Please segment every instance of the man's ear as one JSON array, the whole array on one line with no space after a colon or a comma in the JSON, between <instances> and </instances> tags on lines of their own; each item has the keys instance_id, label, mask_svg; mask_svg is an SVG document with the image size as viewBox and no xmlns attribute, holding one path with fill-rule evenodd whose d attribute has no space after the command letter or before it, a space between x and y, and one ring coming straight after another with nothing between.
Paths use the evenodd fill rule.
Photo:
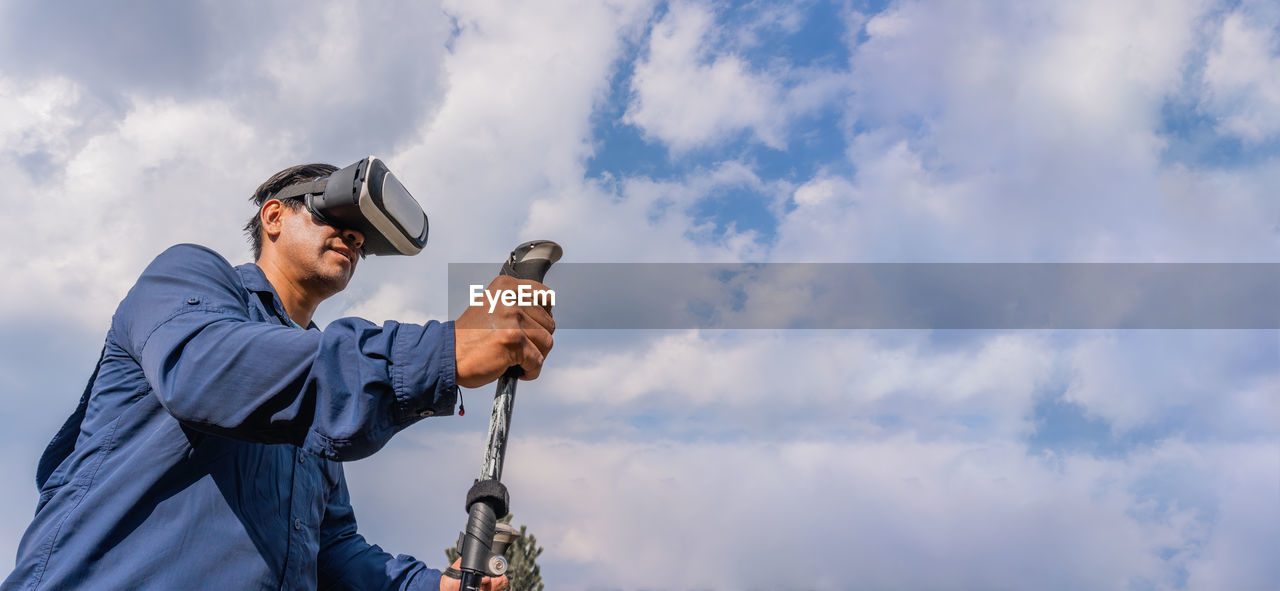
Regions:
<instances>
[{"instance_id":1,"label":"man's ear","mask_svg":"<svg viewBox=\"0 0 1280 591\"><path fill-rule=\"evenodd\" d=\"M264 203L260 211L260 220L264 233L268 239L273 240L282 232L284 210L285 208L284 204L278 199L270 199Z\"/></svg>"}]
</instances>

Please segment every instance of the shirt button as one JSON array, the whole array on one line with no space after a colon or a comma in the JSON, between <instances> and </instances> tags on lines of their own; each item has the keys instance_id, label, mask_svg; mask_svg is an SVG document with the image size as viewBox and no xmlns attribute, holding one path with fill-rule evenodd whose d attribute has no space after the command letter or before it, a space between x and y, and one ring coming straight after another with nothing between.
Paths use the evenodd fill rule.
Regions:
<instances>
[{"instance_id":1,"label":"shirt button","mask_svg":"<svg viewBox=\"0 0 1280 591\"><path fill-rule=\"evenodd\" d=\"M299 454L297 458L298 463L300 464L304 464L305 462L305 458L303 455Z\"/></svg>"},{"instance_id":2,"label":"shirt button","mask_svg":"<svg viewBox=\"0 0 1280 591\"><path fill-rule=\"evenodd\" d=\"M297 530L301 530L302 528L302 524L300 520L301 519L294 519L293 524L294 529Z\"/></svg>"},{"instance_id":3,"label":"shirt button","mask_svg":"<svg viewBox=\"0 0 1280 591\"><path fill-rule=\"evenodd\" d=\"M192 305L196 305L200 303L200 299L197 297L192 296L187 299L187 304Z\"/></svg>"}]
</instances>

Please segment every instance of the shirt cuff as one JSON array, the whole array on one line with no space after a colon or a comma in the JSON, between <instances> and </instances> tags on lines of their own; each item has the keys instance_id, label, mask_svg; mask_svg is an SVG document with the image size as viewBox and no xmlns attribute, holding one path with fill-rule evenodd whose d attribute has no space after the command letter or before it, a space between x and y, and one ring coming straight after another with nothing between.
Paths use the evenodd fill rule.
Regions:
<instances>
[{"instance_id":1,"label":"shirt cuff","mask_svg":"<svg viewBox=\"0 0 1280 591\"><path fill-rule=\"evenodd\" d=\"M455 333L453 320L443 323L433 321L421 326L404 324L399 326L392 352L393 385L396 395L399 413L405 422L412 422L427 417L453 415L459 389L456 383Z\"/></svg>"},{"instance_id":2,"label":"shirt cuff","mask_svg":"<svg viewBox=\"0 0 1280 591\"><path fill-rule=\"evenodd\" d=\"M418 571L413 580L411 589L415 591L421 590L424 591L438 591L440 588L440 581L442 577L442 571L428 568Z\"/></svg>"}]
</instances>

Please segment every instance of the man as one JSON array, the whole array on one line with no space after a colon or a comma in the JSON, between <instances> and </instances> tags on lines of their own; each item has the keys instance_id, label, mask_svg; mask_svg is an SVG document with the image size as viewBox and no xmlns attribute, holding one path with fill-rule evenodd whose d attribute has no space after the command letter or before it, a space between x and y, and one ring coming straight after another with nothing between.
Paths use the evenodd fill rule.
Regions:
<instances>
[{"instance_id":1,"label":"man","mask_svg":"<svg viewBox=\"0 0 1280 591\"><path fill-rule=\"evenodd\" d=\"M380 449L394 433L426 417L452 414L459 386L478 387L497 379L509 365L524 368L524 379L535 379L551 346L554 324L549 310L538 307L471 307L454 322L416 325L388 322L380 326L355 318L339 319L320 332L311 321L318 304L346 287L360 261L364 236L357 230L326 225L313 216L298 197L276 198L283 188L325 177L337 169L328 165L302 165L279 172L258 188L252 199L259 210L247 226L256 261L234 268L215 252L192 244L171 247L151 263L114 313L102 355L79 408L46 450L36 477L41 491L36 514L19 547L15 570L0 587L5 591L44 589L457 589L458 582L408 556L387 554L358 534L341 463L365 457ZM527 282L499 276L490 289L508 289ZM506 577L486 580L484 589L505 589Z\"/></svg>"}]
</instances>

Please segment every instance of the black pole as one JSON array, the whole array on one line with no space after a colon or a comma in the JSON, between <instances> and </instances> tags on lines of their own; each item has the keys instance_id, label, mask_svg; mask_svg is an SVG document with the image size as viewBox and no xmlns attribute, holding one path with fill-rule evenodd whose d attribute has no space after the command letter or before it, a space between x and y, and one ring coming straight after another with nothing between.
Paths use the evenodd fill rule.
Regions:
<instances>
[{"instance_id":1,"label":"black pole","mask_svg":"<svg viewBox=\"0 0 1280 591\"><path fill-rule=\"evenodd\" d=\"M505 559L494 553L492 546L497 519L509 513L509 497L506 489L500 482L517 381L524 372L519 366L512 366L499 378L491 415L486 452L480 477L476 480L467 496L468 522L461 539L461 591L478 591L483 577L492 573L500 574L506 570ZM552 241L533 241L522 244L514 249L500 271L502 275L542 282L547 271L562 255L562 248Z\"/></svg>"}]
</instances>

